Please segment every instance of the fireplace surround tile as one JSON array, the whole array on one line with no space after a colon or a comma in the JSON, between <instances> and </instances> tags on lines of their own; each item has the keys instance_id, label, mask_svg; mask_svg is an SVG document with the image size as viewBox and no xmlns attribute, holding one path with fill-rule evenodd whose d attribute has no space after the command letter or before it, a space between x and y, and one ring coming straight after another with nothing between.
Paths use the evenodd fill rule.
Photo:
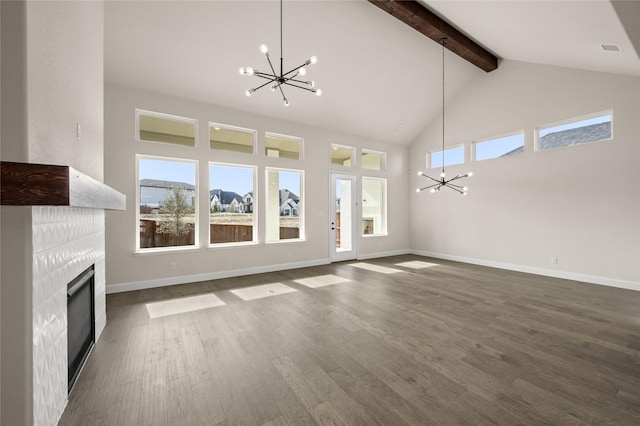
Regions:
<instances>
[{"instance_id":1,"label":"fireplace surround tile","mask_svg":"<svg viewBox=\"0 0 640 426\"><path fill-rule=\"evenodd\" d=\"M106 324L105 291L104 214L103 210L60 207L32 207L33 279L32 305L33 321L33 409L35 425L56 425L67 403L67 327L66 294L67 284L88 267L95 264L95 290L96 340Z\"/></svg>"}]
</instances>

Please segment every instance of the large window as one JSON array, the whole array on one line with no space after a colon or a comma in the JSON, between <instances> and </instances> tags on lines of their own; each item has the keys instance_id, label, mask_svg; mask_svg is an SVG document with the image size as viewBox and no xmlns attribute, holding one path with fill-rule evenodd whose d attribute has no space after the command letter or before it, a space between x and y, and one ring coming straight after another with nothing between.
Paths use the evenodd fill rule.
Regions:
<instances>
[{"instance_id":1,"label":"large window","mask_svg":"<svg viewBox=\"0 0 640 426\"><path fill-rule=\"evenodd\" d=\"M386 216L387 204L386 197L386 179L378 178L362 177L362 235L386 235L387 231Z\"/></svg>"},{"instance_id":2,"label":"large window","mask_svg":"<svg viewBox=\"0 0 640 426\"><path fill-rule=\"evenodd\" d=\"M374 170L386 170L386 153L380 152L363 149L361 159L362 168Z\"/></svg>"},{"instance_id":3,"label":"large window","mask_svg":"<svg viewBox=\"0 0 640 426\"><path fill-rule=\"evenodd\" d=\"M274 157L294 159L298 160L302 158L302 146L303 142L302 138L291 136L280 135L275 133L265 132L265 155L269 157Z\"/></svg>"},{"instance_id":4,"label":"large window","mask_svg":"<svg viewBox=\"0 0 640 426\"><path fill-rule=\"evenodd\" d=\"M266 216L265 220L266 226L266 242L272 242L295 239L304 239L304 211L303 204L304 172L297 170L289 170L270 168L266 168Z\"/></svg>"},{"instance_id":5,"label":"large window","mask_svg":"<svg viewBox=\"0 0 640 426\"><path fill-rule=\"evenodd\" d=\"M143 141L159 142L192 147L195 147L197 138L197 120L188 118L141 110L136 110L136 140Z\"/></svg>"},{"instance_id":6,"label":"large window","mask_svg":"<svg viewBox=\"0 0 640 426\"><path fill-rule=\"evenodd\" d=\"M612 111L600 113L569 120L540 127L536 129L536 149L540 151L581 144L612 139Z\"/></svg>"},{"instance_id":7,"label":"large window","mask_svg":"<svg viewBox=\"0 0 640 426\"><path fill-rule=\"evenodd\" d=\"M209 163L209 178L210 244L236 243L256 241L256 217L254 183L255 185L255 167Z\"/></svg>"},{"instance_id":8,"label":"large window","mask_svg":"<svg viewBox=\"0 0 640 426\"><path fill-rule=\"evenodd\" d=\"M442 167L444 161L444 166L458 164L462 164L464 161L464 148L461 144L461 146L450 148L443 151L441 150L428 153L428 163L430 168Z\"/></svg>"},{"instance_id":9,"label":"large window","mask_svg":"<svg viewBox=\"0 0 640 426\"><path fill-rule=\"evenodd\" d=\"M254 130L246 129L214 123L209 123L209 129L210 149L215 150L227 151L253 154L255 145L256 133Z\"/></svg>"},{"instance_id":10,"label":"large window","mask_svg":"<svg viewBox=\"0 0 640 426\"><path fill-rule=\"evenodd\" d=\"M521 132L516 133L496 138L479 141L473 143L474 151L474 160L477 161L501 157L506 157L521 154L524 150L524 133Z\"/></svg>"},{"instance_id":11,"label":"large window","mask_svg":"<svg viewBox=\"0 0 640 426\"><path fill-rule=\"evenodd\" d=\"M185 247L197 245L197 188L196 184L197 168L197 162L186 160L156 157L137 156L138 184L139 188L138 195L139 206L138 211L139 230L137 246L139 250L172 247Z\"/></svg>"}]
</instances>

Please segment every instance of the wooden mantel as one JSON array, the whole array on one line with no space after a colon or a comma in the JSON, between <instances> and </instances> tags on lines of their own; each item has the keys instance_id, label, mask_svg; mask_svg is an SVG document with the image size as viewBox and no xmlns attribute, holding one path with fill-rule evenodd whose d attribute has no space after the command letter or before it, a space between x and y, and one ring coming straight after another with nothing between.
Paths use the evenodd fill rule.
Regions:
<instances>
[{"instance_id":1,"label":"wooden mantel","mask_svg":"<svg viewBox=\"0 0 640 426\"><path fill-rule=\"evenodd\" d=\"M110 187L68 166L51 165L9 162L0 162L0 204L10 206L63 206L115 210L126 210L126 196Z\"/></svg>"}]
</instances>

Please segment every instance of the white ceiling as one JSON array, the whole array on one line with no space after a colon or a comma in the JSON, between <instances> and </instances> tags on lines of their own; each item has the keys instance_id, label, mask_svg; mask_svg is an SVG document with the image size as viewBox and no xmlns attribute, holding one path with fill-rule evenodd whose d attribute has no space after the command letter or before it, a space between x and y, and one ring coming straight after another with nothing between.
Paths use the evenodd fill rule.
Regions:
<instances>
[{"instance_id":1,"label":"white ceiling","mask_svg":"<svg viewBox=\"0 0 640 426\"><path fill-rule=\"evenodd\" d=\"M108 1L105 5L105 80L109 82L339 131L372 139L408 145L441 109L441 46L365 0L339 1L318 1L300 0L284 2L283 54L286 72L316 54L318 63L309 67L307 78L315 80L323 95L319 98L308 92L292 88L286 89L291 106L285 108L279 95L263 88L248 99L243 91L262 83L259 78L240 76L238 68L245 65L267 71L268 64L259 50L260 43L268 44L276 68L279 61L280 26L278 1ZM498 56L507 59L640 76L640 60L609 1L479 1L425 1L430 8ZM486 74L447 50L446 63L446 99L452 99L464 86ZM618 53L602 51L599 43L616 44L623 50Z\"/></svg>"}]
</instances>

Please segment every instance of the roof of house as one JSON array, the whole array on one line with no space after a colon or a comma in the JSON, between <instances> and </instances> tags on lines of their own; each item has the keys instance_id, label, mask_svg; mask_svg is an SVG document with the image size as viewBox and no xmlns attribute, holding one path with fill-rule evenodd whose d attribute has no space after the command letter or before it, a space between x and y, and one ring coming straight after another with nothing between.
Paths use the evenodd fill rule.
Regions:
<instances>
[{"instance_id":1,"label":"roof of house","mask_svg":"<svg viewBox=\"0 0 640 426\"><path fill-rule=\"evenodd\" d=\"M550 133L540 138L540 149L543 150L568 146L588 142L603 140L611 138L611 122L605 122L587 126ZM519 147L500 156L505 157L519 154L524 151L524 147Z\"/></svg>"},{"instance_id":2,"label":"roof of house","mask_svg":"<svg viewBox=\"0 0 640 426\"><path fill-rule=\"evenodd\" d=\"M290 199L294 200L295 202L299 202L299 198L296 194L292 192L287 189L281 189L280 191L279 200L281 205L285 200Z\"/></svg>"},{"instance_id":3,"label":"roof of house","mask_svg":"<svg viewBox=\"0 0 640 426\"><path fill-rule=\"evenodd\" d=\"M226 205L231 204L234 199L238 202L242 202L242 196L232 191L226 191L219 189L214 189L210 191L210 201L216 195L220 203Z\"/></svg>"},{"instance_id":4,"label":"roof of house","mask_svg":"<svg viewBox=\"0 0 640 426\"><path fill-rule=\"evenodd\" d=\"M181 182L163 180L151 179L140 179L140 187L150 187L166 189L175 188L180 188L188 190L195 190L195 186L187 183Z\"/></svg>"}]
</instances>

